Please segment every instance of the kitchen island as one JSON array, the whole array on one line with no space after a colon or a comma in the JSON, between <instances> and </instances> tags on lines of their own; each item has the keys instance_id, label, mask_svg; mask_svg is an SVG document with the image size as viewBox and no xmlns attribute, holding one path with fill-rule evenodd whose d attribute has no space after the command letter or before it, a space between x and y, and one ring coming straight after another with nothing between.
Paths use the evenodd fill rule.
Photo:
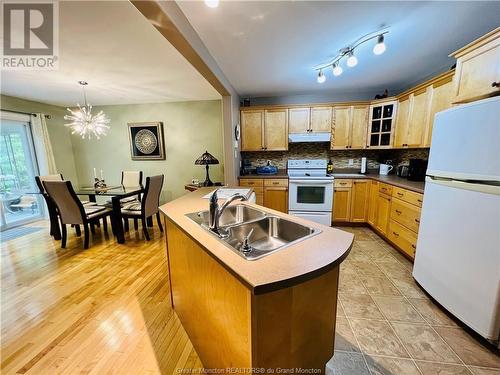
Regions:
<instances>
[{"instance_id":1,"label":"kitchen island","mask_svg":"<svg viewBox=\"0 0 500 375\"><path fill-rule=\"evenodd\" d=\"M167 248L172 304L205 367L222 369L281 368L301 368L306 371L323 372L327 361L333 356L337 301L339 266L349 253L353 240L352 234L248 203L243 204L258 208L266 213L319 229L320 233L284 248L257 260L248 260L235 252L218 238L185 215L208 209L208 200L201 198L214 188L202 188L160 207L164 215L167 232Z\"/></svg>"}]
</instances>

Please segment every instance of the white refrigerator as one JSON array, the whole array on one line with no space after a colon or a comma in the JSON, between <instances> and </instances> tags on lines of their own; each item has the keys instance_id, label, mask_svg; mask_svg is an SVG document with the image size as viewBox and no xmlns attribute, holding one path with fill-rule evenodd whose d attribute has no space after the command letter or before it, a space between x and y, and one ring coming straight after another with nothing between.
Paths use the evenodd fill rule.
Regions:
<instances>
[{"instance_id":1,"label":"white refrigerator","mask_svg":"<svg viewBox=\"0 0 500 375\"><path fill-rule=\"evenodd\" d=\"M456 107L436 114L433 127L432 144L430 152L413 275L416 281L439 303L456 317L476 332L493 343L498 343L500 332L500 96Z\"/></svg>"}]
</instances>

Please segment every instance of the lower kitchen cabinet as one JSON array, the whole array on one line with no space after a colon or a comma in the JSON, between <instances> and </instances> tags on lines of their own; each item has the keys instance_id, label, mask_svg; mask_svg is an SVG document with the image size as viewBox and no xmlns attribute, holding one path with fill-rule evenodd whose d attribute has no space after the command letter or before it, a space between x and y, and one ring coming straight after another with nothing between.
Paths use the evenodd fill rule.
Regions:
<instances>
[{"instance_id":1,"label":"lower kitchen cabinet","mask_svg":"<svg viewBox=\"0 0 500 375\"><path fill-rule=\"evenodd\" d=\"M334 187L333 212L333 221L338 222L346 222L350 221L351 203L351 187Z\"/></svg>"},{"instance_id":2,"label":"lower kitchen cabinet","mask_svg":"<svg viewBox=\"0 0 500 375\"><path fill-rule=\"evenodd\" d=\"M391 206L391 196L379 192L377 199L377 212L375 222L375 228L384 235L386 235L390 218Z\"/></svg>"},{"instance_id":3,"label":"lower kitchen cabinet","mask_svg":"<svg viewBox=\"0 0 500 375\"><path fill-rule=\"evenodd\" d=\"M288 180L284 179L265 179L264 182L263 206L282 212L287 213L288 211Z\"/></svg>"},{"instance_id":4,"label":"lower kitchen cabinet","mask_svg":"<svg viewBox=\"0 0 500 375\"><path fill-rule=\"evenodd\" d=\"M353 180L352 188L351 207L350 222L366 222L367 220L369 200L370 188L370 180Z\"/></svg>"},{"instance_id":5,"label":"lower kitchen cabinet","mask_svg":"<svg viewBox=\"0 0 500 375\"><path fill-rule=\"evenodd\" d=\"M399 224L393 220L390 220L389 225L387 236L389 240L399 247L406 254L413 259L415 256L416 247L417 239L417 234L403 226Z\"/></svg>"},{"instance_id":6,"label":"lower kitchen cabinet","mask_svg":"<svg viewBox=\"0 0 500 375\"><path fill-rule=\"evenodd\" d=\"M378 205L377 204L377 200L379 192L379 182L374 180L373 180L371 181L370 182L369 201L368 214L367 221L373 228L375 225L376 221L377 209Z\"/></svg>"},{"instance_id":7,"label":"lower kitchen cabinet","mask_svg":"<svg viewBox=\"0 0 500 375\"><path fill-rule=\"evenodd\" d=\"M256 195L256 204L286 213L288 212L288 179L282 178L271 179L253 178L245 179L240 180L240 186L251 187L254 191Z\"/></svg>"}]
</instances>

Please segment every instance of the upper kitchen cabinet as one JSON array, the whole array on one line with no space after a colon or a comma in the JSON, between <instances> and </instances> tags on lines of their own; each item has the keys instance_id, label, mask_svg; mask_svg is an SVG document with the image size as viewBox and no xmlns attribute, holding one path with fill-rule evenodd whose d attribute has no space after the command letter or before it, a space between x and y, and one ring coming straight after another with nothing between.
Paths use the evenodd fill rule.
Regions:
<instances>
[{"instance_id":1,"label":"upper kitchen cabinet","mask_svg":"<svg viewBox=\"0 0 500 375\"><path fill-rule=\"evenodd\" d=\"M241 111L241 143L242 151L282 151L288 149L288 109L253 110L247 110Z\"/></svg>"},{"instance_id":2,"label":"upper kitchen cabinet","mask_svg":"<svg viewBox=\"0 0 500 375\"><path fill-rule=\"evenodd\" d=\"M326 106L319 107L312 107L310 114L310 132L318 132L327 133L331 132L332 126L332 107Z\"/></svg>"},{"instance_id":3,"label":"upper kitchen cabinet","mask_svg":"<svg viewBox=\"0 0 500 375\"><path fill-rule=\"evenodd\" d=\"M422 147L424 135L427 125L428 119L428 109L430 96L429 93L429 88L425 86L410 94L401 97L399 103L399 110L396 124L394 142L394 147Z\"/></svg>"},{"instance_id":4,"label":"upper kitchen cabinet","mask_svg":"<svg viewBox=\"0 0 500 375\"><path fill-rule=\"evenodd\" d=\"M264 110L246 110L241 112L241 145L242 151L262 151L264 148L263 136L264 118Z\"/></svg>"},{"instance_id":5,"label":"upper kitchen cabinet","mask_svg":"<svg viewBox=\"0 0 500 375\"><path fill-rule=\"evenodd\" d=\"M453 92L453 77L454 71L449 71L435 78L431 86L430 93L430 100L428 120L425 132L423 144L424 147L430 147L431 143L433 125L434 121L434 117L436 113L447 109L451 107L451 104Z\"/></svg>"},{"instance_id":6,"label":"upper kitchen cabinet","mask_svg":"<svg viewBox=\"0 0 500 375\"><path fill-rule=\"evenodd\" d=\"M452 80L454 71L449 71L432 79L422 83L401 94L398 98L398 112L394 135L393 147L398 148L408 148L430 147L434 117L437 112L447 109L451 106Z\"/></svg>"},{"instance_id":7,"label":"upper kitchen cabinet","mask_svg":"<svg viewBox=\"0 0 500 375\"><path fill-rule=\"evenodd\" d=\"M373 102L370 108L367 137L367 148L383 149L392 147L392 136L396 113L397 101L392 99L390 100L382 100Z\"/></svg>"},{"instance_id":8,"label":"upper kitchen cabinet","mask_svg":"<svg viewBox=\"0 0 500 375\"><path fill-rule=\"evenodd\" d=\"M361 105L341 106L335 106L333 110L333 123L332 132L331 149L361 149L365 148L366 142L366 134L368 122L368 118L369 106L362 104Z\"/></svg>"},{"instance_id":9,"label":"upper kitchen cabinet","mask_svg":"<svg viewBox=\"0 0 500 375\"><path fill-rule=\"evenodd\" d=\"M279 151L288 150L288 109L273 109L265 111L264 132L264 149L267 151Z\"/></svg>"},{"instance_id":10,"label":"upper kitchen cabinet","mask_svg":"<svg viewBox=\"0 0 500 375\"><path fill-rule=\"evenodd\" d=\"M289 134L302 134L307 132L310 128L310 117L311 111L310 107L303 107L299 108L289 108L288 113L288 118Z\"/></svg>"},{"instance_id":11,"label":"upper kitchen cabinet","mask_svg":"<svg viewBox=\"0 0 500 375\"><path fill-rule=\"evenodd\" d=\"M457 59L454 90L453 97L453 103L461 103L473 101L495 95L500 92L500 28L498 28L471 43L450 55Z\"/></svg>"}]
</instances>

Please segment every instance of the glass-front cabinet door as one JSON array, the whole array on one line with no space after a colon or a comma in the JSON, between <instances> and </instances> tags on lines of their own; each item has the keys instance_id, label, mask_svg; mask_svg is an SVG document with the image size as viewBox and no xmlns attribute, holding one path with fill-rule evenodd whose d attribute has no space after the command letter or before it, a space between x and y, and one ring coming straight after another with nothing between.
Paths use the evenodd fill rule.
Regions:
<instances>
[{"instance_id":1,"label":"glass-front cabinet door","mask_svg":"<svg viewBox=\"0 0 500 375\"><path fill-rule=\"evenodd\" d=\"M395 124L397 101L391 100L370 105L370 115L368 127L367 142L367 148L389 148L392 144L392 136Z\"/></svg>"}]
</instances>

